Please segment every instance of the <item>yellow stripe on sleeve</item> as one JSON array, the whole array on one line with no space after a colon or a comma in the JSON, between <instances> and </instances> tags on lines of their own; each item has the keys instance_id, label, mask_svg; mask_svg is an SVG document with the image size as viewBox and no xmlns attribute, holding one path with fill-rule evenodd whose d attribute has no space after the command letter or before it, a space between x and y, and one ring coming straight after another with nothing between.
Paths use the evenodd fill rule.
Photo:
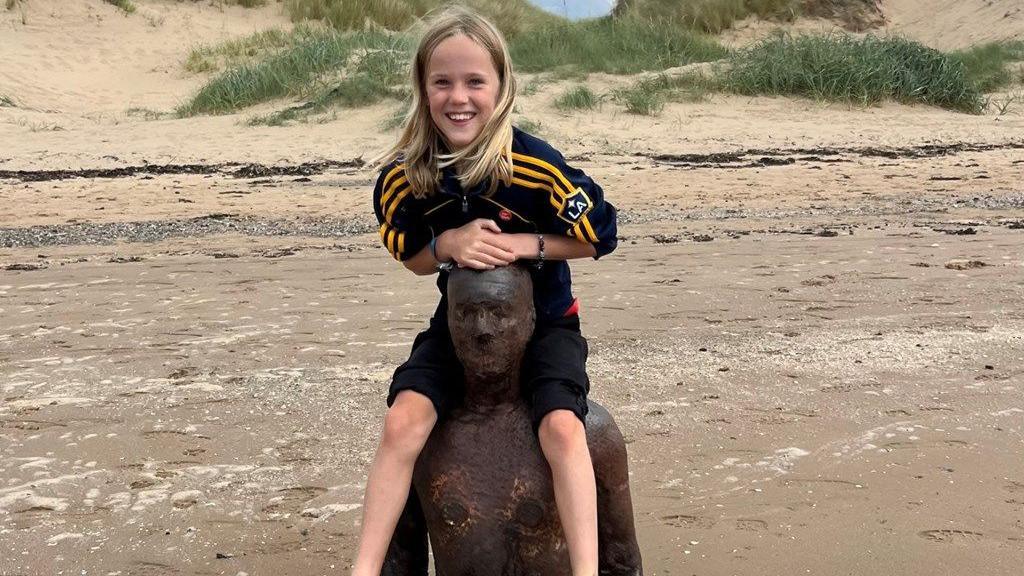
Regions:
<instances>
[{"instance_id":1,"label":"yellow stripe on sleeve","mask_svg":"<svg viewBox=\"0 0 1024 576\"><path fill-rule=\"evenodd\" d=\"M584 215L581 220L583 227L586 231L591 243L597 243L598 239L596 234L589 220L588 216Z\"/></svg>"},{"instance_id":2,"label":"yellow stripe on sleeve","mask_svg":"<svg viewBox=\"0 0 1024 576\"><path fill-rule=\"evenodd\" d=\"M561 171L552 165L538 158L517 153L513 153L513 159L523 161L538 167L547 171L555 177L567 193L576 189L561 172Z\"/></svg>"},{"instance_id":3,"label":"yellow stripe on sleeve","mask_svg":"<svg viewBox=\"0 0 1024 576\"><path fill-rule=\"evenodd\" d=\"M572 236L581 242L587 242L587 241L581 229L581 223L576 223L571 229Z\"/></svg>"},{"instance_id":4,"label":"yellow stripe on sleeve","mask_svg":"<svg viewBox=\"0 0 1024 576\"><path fill-rule=\"evenodd\" d=\"M514 168L514 172L515 172L548 182L552 191L558 195L560 200L564 200L568 195L571 188L563 188L553 176L547 173L535 171L520 165L516 165Z\"/></svg>"},{"instance_id":5,"label":"yellow stripe on sleeve","mask_svg":"<svg viewBox=\"0 0 1024 576\"><path fill-rule=\"evenodd\" d=\"M407 183L407 178L403 175L392 183L386 190L386 191L381 197L380 203L381 211L384 212L389 201L395 193L399 191L403 184Z\"/></svg>"},{"instance_id":6,"label":"yellow stripe on sleeve","mask_svg":"<svg viewBox=\"0 0 1024 576\"><path fill-rule=\"evenodd\" d=\"M385 176L382 183L382 189L387 190L390 186L392 184L392 180L396 175L400 173L404 174L405 164L399 164L388 172Z\"/></svg>"},{"instance_id":7,"label":"yellow stripe on sleeve","mask_svg":"<svg viewBox=\"0 0 1024 576\"><path fill-rule=\"evenodd\" d=\"M401 203L404 198L411 192L411 185L403 189L395 198L385 213L385 221L389 224L393 226L392 217L394 212Z\"/></svg>"},{"instance_id":8,"label":"yellow stripe on sleeve","mask_svg":"<svg viewBox=\"0 0 1024 576\"><path fill-rule=\"evenodd\" d=\"M389 252L394 256L395 254L395 242L396 230L392 229L388 231L386 245Z\"/></svg>"},{"instance_id":9,"label":"yellow stripe on sleeve","mask_svg":"<svg viewBox=\"0 0 1024 576\"><path fill-rule=\"evenodd\" d=\"M549 193L549 199L551 204L556 210L560 210L562 206L554 197L551 186L547 184L524 180L513 177L512 183L529 188L544 190Z\"/></svg>"}]
</instances>

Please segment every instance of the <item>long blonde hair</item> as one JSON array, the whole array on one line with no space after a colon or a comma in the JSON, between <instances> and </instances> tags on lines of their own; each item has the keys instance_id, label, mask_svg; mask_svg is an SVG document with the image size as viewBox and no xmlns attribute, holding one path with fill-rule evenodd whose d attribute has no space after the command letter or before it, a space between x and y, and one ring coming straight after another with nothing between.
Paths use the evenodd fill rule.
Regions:
<instances>
[{"instance_id":1,"label":"long blonde hair","mask_svg":"<svg viewBox=\"0 0 1024 576\"><path fill-rule=\"evenodd\" d=\"M461 185L465 188L473 187L489 179L490 193L495 190L499 182L510 186L512 177L512 115L516 89L509 52L504 38L493 24L477 13L465 7L449 6L429 19L411 66L412 100L401 136L396 143L376 160L382 164L401 159L405 164L405 174L415 197L422 198L433 195L437 189L440 169L454 165ZM456 35L464 35L477 43L489 53L499 77L500 89L494 112L475 139L459 151L448 153L444 151L441 135L431 119L425 84L426 70L430 57L441 42Z\"/></svg>"}]
</instances>

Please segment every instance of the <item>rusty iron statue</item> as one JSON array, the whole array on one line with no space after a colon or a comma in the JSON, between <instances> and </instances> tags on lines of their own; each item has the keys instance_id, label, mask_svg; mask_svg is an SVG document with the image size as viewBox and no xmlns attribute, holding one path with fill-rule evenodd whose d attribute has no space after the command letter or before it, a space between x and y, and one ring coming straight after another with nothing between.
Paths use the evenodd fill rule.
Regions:
<instances>
[{"instance_id":1,"label":"rusty iron statue","mask_svg":"<svg viewBox=\"0 0 1024 576\"><path fill-rule=\"evenodd\" d=\"M416 464L413 476L413 489L390 546L382 574L386 576L426 576L428 569L428 533L437 576L559 576L571 573L568 552L556 508L550 470L542 454L519 383L521 361L535 322L530 273L516 265L488 271L453 270L448 285L448 318L453 344L466 373L464 403L434 429ZM600 575L642 575L641 558L635 535L625 444L613 419L605 409L590 400L586 428L597 484Z\"/></svg>"}]
</instances>

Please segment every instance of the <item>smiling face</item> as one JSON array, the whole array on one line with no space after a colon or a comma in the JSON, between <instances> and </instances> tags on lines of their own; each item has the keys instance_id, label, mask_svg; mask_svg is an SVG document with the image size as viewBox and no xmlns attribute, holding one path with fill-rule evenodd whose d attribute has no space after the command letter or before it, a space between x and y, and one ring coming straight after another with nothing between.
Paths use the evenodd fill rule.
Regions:
<instances>
[{"instance_id":1,"label":"smiling face","mask_svg":"<svg viewBox=\"0 0 1024 576\"><path fill-rule=\"evenodd\" d=\"M425 88L431 119L453 152L468 146L480 133L494 112L501 87L501 82L493 60L485 48L464 34L455 34L440 42L431 55L426 67Z\"/></svg>"}]
</instances>

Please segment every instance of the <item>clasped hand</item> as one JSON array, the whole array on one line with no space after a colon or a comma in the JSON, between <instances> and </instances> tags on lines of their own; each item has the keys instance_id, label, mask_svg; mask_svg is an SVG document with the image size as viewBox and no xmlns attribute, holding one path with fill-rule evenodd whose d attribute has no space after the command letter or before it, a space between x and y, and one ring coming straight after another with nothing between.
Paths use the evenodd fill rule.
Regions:
<instances>
[{"instance_id":1,"label":"clasped hand","mask_svg":"<svg viewBox=\"0 0 1024 576\"><path fill-rule=\"evenodd\" d=\"M515 235L504 234L493 220L481 218L472 221L458 228L447 230L437 237L436 256L439 261L453 261L461 267L485 270L508 265L517 260L521 256L517 251L518 243Z\"/></svg>"}]
</instances>

